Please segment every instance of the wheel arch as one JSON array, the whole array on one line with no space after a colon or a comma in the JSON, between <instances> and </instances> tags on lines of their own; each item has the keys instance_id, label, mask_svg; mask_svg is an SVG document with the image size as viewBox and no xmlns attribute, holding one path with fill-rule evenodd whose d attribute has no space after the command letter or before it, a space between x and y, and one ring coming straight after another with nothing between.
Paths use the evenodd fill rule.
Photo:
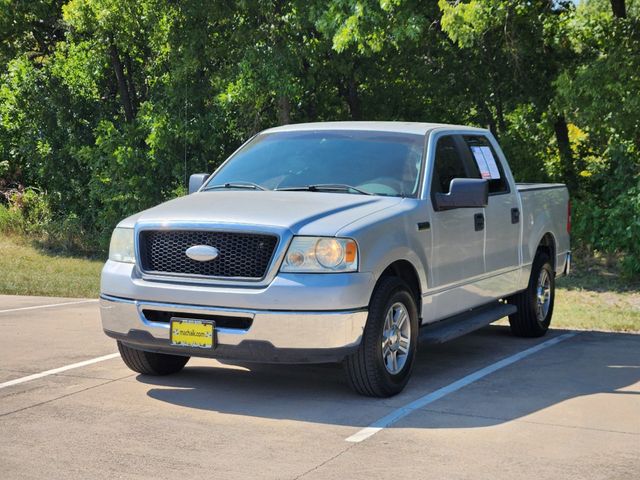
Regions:
<instances>
[{"instance_id":1,"label":"wheel arch","mask_svg":"<svg viewBox=\"0 0 640 480\"><path fill-rule=\"evenodd\" d=\"M419 318L422 316L422 290L420 277L418 271L413 264L413 263L405 259L397 259L388 265L381 273L376 282L376 287L382 279L391 276L395 276L403 280L411 290L412 296L415 300Z\"/></svg>"},{"instance_id":2,"label":"wheel arch","mask_svg":"<svg viewBox=\"0 0 640 480\"><path fill-rule=\"evenodd\" d=\"M555 271L556 266L556 262L557 242L554 235L550 232L546 232L541 238L537 244L536 253L539 251L545 251L548 255L550 259L553 270Z\"/></svg>"}]
</instances>

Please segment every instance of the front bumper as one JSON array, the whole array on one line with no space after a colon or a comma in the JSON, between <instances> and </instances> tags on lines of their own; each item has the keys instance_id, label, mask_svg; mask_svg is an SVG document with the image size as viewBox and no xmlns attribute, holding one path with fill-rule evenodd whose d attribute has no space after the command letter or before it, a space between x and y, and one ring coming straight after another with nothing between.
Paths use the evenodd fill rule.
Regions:
<instances>
[{"instance_id":1,"label":"front bumper","mask_svg":"<svg viewBox=\"0 0 640 480\"><path fill-rule=\"evenodd\" d=\"M100 300L100 306L103 328L106 334L132 347L155 352L243 361L253 361L267 363L315 363L339 361L357 349L361 340L367 317L366 309L356 309L329 311L306 311L258 310L179 304L134 300L102 294ZM202 314L245 319L251 325L247 328L216 328L216 347L210 350L185 348L172 346L169 340L169 323L149 320L154 312L167 312L178 317L193 314Z\"/></svg>"},{"instance_id":2,"label":"front bumper","mask_svg":"<svg viewBox=\"0 0 640 480\"><path fill-rule=\"evenodd\" d=\"M152 281L144 278L133 264L107 261L102 271L101 282L101 293L113 297L135 299L163 303L169 299L180 304L241 309L249 308L258 311L290 311L359 310L368 303L376 282L374 276L368 272L325 274L303 274L279 273L268 285L251 287L240 286L233 282L223 285L215 285L201 284L194 280L184 279L180 281L174 278L167 277L163 280Z\"/></svg>"}]
</instances>

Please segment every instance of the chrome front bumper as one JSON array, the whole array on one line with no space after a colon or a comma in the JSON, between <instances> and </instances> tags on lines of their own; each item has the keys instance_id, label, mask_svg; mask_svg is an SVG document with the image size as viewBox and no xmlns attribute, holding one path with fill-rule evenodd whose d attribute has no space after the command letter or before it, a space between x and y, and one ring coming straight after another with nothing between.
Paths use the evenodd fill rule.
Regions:
<instances>
[{"instance_id":1,"label":"chrome front bumper","mask_svg":"<svg viewBox=\"0 0 640 480\"><path fill-rule=\"evenodd\" d=\"M367 311L363 309L332 311L292 311L258 310L191 305L133 300L101 294L100 306L103 328L108 335L131 346L151 351L237 360L284 363L339 361L357 348L361 340L367 317ZM192 314L205 314L245 318L251 320L251 325L248 329L216 328L217 347L211 350L197 349L185 349L169 345L169 322L151 322L142 311L157 311L175 313L177 317Z\"/></svg>"}]
</instances>

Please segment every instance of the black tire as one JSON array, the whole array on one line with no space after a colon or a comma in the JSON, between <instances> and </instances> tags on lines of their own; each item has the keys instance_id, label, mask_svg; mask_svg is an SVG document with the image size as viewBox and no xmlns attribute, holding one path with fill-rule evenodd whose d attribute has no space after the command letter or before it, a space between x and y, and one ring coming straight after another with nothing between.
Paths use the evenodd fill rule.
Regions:
<instances>
[{"instance_id":1,"label":"black tire","mask_svg":"<svg viewBox=\"0 0 640 480\"><path fill-rule=\"evenodd\" d=\"M143 374L158 376L173 374L181 371L191 357L149 352L128 347L118 340L117 344L122 359L129 368L134 371Z\"/></svg>"},{"instance_id":2,"label":"black tire","mask_svg":"<svg viewBox=\"0 0 640 480\"><path fill-rule=\"evenodd\" d=\"M415 301L407 285L400 279L396 277L387 277L382 279L376 288L370 301L368 318L361 343L357 351L345 359L344 365L349 383L356 392L362 395L374 397L387 397L392 396L402 391L409 379L415 358L418 340L418 315ZM403 365L397 373L393 374L388 371L383 358L383 351L382 342L386 316L390 309L399 304L403 305L409 318L410 333L406 336L410 339Z\"/></svg>"},{"instance_id":3,"label":"black tire","mask_svg":"<svg viewBox=\"0 0 640 480\"><path fill-rule=\"evenodd\" d=\"M549 256L545 251L541 250L537 253L532 266L531 274L527 289L507 299L509 303L515 305L518 310L515 314L509 316L509 321L512 333L517 336L524 337L539 337L545 335L549 327L552 318L555 295L555 275ZM546 314L542 313L538 306L538 284L543 270L549 278L549 301Z\"/></svg>"}]
</instances>

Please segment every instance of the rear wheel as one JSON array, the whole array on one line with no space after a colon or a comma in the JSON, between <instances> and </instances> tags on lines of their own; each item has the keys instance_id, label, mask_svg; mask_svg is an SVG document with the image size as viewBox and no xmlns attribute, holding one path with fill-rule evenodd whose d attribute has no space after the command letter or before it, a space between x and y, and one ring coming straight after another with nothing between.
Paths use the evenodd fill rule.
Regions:
<instances>
[{"instance_id":1,"label":"rear wheel","mask_svg":"<svg viewBox=\"0 0 640 480\"><path fill-rule=\"evenodd\" d=\"M399 393L405 386L408 381L416 354L418 334L418 318L416 305L409 289L403 281L396 277L388 277L381 280L374 293L370 302L368 319L359 349L345 360L344 365L350 385L359 394L376 397L387 397Z\"/></svg>"},{"instance_id":2,"label":"rear wheel","mask_svg":"<svg viewBox=\"0 0 640 480\"><path fill-rule=\"evenodd\" d=\"M138 373L157 376L173 374L181 371L191 357L149 352L128 347L118 340L117 344L122 359L127 366L132 370Z\"/></svg>"},{"instance_id":3,"label":"rear wheel","mask_svg":"<svg viewBox=\"0 0 640 480\"><path fill-rule=\"evenodd\" d=\"M539 250L534 260L528 286L526 290L507 299L509 303L517 306L518 310L515 314L509 316L511 330L515 335L525 337L540 337L546 333L550 324L553 312L555 292L555 274L548 253Z\"/></svg>"}]
</instances>

